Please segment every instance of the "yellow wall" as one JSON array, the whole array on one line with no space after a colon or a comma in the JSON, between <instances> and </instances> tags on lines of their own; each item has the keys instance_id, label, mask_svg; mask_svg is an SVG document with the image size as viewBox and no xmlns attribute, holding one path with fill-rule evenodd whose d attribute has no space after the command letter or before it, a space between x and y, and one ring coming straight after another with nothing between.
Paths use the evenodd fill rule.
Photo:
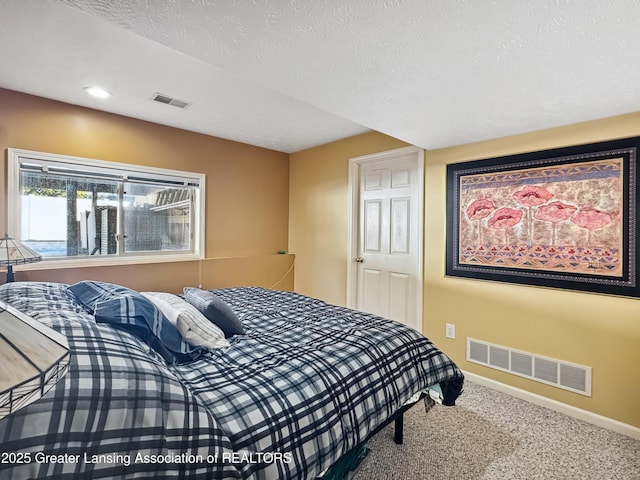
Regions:
<instances>
[{"instance_id":1,"label":"yellow wall","mask_svg":"<svg viewBox=\"0 0 640 480\"><path fill-rule=\"evenodd\" d=\"M446 164L617 138L640 135L640 113L467 145L425 152L425 227L424 332L463 369L543 396L635 426L640 428L640 331L639 300L578 292L445 277L445 246ZM296 257L296 290L339 304L346 303L347 198L348 158L404 146L401 142L376 134L368 134L290 155L290 246ZM592 397L587 397L466 362L465 352L467 336L522 350L594 367ZM455 323L457 336L455 340L445 339L445 323Z\"/></svg>"},{"instance_id":2,"label":"yellow wall","mask_svg":"<svg viewBox=\"0 0 640 480\"><path fill-rule=\"evenodd\" d=\"M4 233L6 226L6 148L16 148L119 162L206 173L206 236L205 255L209 260L205 262L170 262L157 264L28 271L16 266L16 280L46 280L70 282L85 278L116 281L136 289L164 289L178 292L183 286L203 283L203 276L211 286L228 285L231 281L242 282L237 270L249 259L262 274L259 278L252 274L252 283L267 286L289 271L286 281L278 286L284 289L293 287L291 258L276 255L279 250L288 250L288 205L289 159L287 154L209 136L45 99L0 88L0 147L4 160L0 173L0 229ZM207 272L214 268L217 275L213 280Z\"/></svg>"},{"instance_id":3,"label":"yellow wall","mask_svg":"<svg viewBox=\"0 0 640 480\"><path fill-rule=\"evenodd\" d=\"M407 146L403 141L375 132L364 134L292 154L290 158L290 198L289 241L290 249L296 256L295 291L320 298L332 303L346 305L347 245L348 159L354 157Z\"/></svg>"}]
</instances>

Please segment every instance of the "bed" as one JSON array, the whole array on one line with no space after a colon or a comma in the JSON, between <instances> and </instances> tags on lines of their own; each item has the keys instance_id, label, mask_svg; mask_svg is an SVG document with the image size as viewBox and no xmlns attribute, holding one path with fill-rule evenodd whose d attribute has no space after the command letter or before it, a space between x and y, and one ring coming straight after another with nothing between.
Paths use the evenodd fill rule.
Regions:
<instances>
[{"instance_id":1,"label":"bed","mask_svg":"<svg viewBox=\"0 0 640 480\"><path fill-rule=\"evenodd\" d=\"M444 405L453 405L463 388L463 375L456 365L424 336L393 321L330 304L297 293L247 287L207 291L227 306L241 323L242 334L226 335L219 348L195 347L176 361L159 352L158 345L134 330L103 321L82 302L68 284L40 282L17 282L0 286L0 300L66 336L71 353L68 373L41 399L0 420L0 479L152 478L157 479L316 479L347 455L362 448L368 438L410 402L430 388L438 387ZM121 291L96 281L117 297Z\"/></svg>"}]
</instances>

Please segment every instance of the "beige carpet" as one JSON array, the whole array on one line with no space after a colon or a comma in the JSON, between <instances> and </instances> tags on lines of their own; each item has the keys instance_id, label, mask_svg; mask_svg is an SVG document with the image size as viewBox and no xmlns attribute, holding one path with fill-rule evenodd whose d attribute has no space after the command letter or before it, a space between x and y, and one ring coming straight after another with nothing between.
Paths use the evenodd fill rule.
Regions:
<instances>
[{"instance_id":1,"label":"beige carpet","mask_svg":"<svg viewBox=\"0 0 640 480\"><path fill-rule=\"evenodd\" d=\"M367 443L371 451L353 480L431 479L444 480L501 479L618 480L640 480L640 441L618 434L467 381L464 392L454 407L436 406L426 414L421 403L405 414L404 445L396 445L393 441L393 426L388 427Z\"/></svg>"}]
</instances>

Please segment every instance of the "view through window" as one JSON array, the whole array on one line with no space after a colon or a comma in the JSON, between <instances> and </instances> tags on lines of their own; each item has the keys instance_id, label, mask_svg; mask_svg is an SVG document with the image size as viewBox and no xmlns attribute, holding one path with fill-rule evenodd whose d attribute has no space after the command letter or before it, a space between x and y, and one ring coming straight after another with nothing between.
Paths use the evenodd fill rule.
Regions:
<instances>
[{"instance_id":1,"label":"view through window","mask_svg":"<svg viewBox=\"0 0 640 480\"><path fill-rule=\"evenodd\" d=\"M49 261L57 259L168 255L199 255L201 227L200 197L205 175L185 172L45 154L10 150L10 189L9 223L15 231L10 233L21 240Z\"/></svg>"}]
</instances>

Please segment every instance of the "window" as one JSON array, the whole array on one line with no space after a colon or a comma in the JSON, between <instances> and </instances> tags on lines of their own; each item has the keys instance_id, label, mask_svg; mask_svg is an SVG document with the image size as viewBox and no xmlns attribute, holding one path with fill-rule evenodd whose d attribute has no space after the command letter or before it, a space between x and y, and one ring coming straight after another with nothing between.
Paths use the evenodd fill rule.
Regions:
<instances>
[{"instance_id":1,"label":"window","mask_svg":"<svg viewBox=\"0 0 640 480\"><path fill-rule=\"evenodd\" d=\"M146 167L13 149L9 149L8 188L8 219L10 236L18 238L43 256L43 260L58 263L65 261L75 264L131 263L142 261L199 258L203 257L204 209L202 202L205 178L203 174Z\"/></svg>"}]
</instances>

